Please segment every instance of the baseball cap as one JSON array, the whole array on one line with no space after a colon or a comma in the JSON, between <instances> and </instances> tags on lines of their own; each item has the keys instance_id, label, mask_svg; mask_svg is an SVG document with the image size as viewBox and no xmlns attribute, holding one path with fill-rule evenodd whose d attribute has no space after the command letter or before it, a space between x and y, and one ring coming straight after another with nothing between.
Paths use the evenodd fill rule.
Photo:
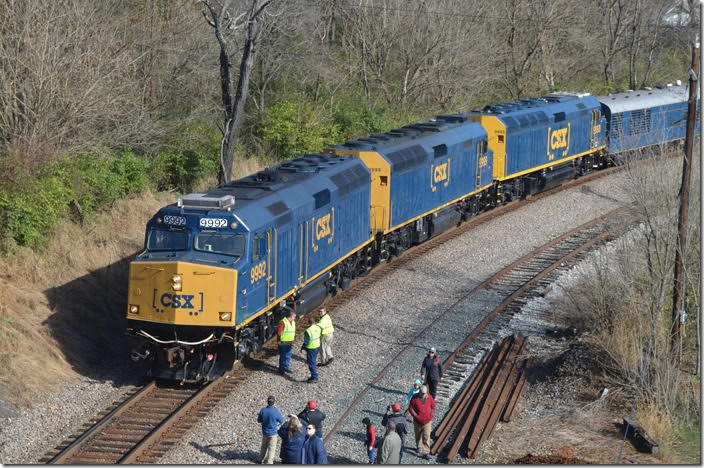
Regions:
<instances>
[{"instance_id":1,"label":"baseball cap","mask_svg":"<svg viewBox=\"0 0 704 468\"><path fill-rule=\"evenodd\" d=\"M392 410L396 412L400 411L401 409L401 407L399 403L393 403L391 406Z\"/></svg>"},{"instance_id":2,"label":"baseball cap","mask_svg":"<svg viewBox=\"0 0 704 468\"><path fill-rule=\"evenodd\" d=\"M269 397L268 395L267 402L270 406L271 405L275 403L275 397L270 395Z\"/></svg>"},{"instance_id":3,"label":"baseball cap","mask_svg":"<svg viewBox=\"0 0 704 468\"><path fill-rule=\"evenodd\" d=\"M419 379L415 379L414 384L415 385L421 385L422 383L423 382Z\"/></svg>"},{"instance_id":4,"label":"baseball cap","mask_svg":"<svg viewBox=\"0 0 704 468\"><path fill-rule=\"evenodd\" d=\"M316 402L313 400L309 400L307 403L308 410L309 409L316 409Z\"/></svg>"},{"instance_id":5,"label":"baseball cap","mask_svg":"<svg viewBox=\"0 0 704 468\"><path fill-rule=\"evenodd\" d=\"M436 351L435 347L431 347L429 350L430 353L435 353Z\"/></svg>"}]
</instances>

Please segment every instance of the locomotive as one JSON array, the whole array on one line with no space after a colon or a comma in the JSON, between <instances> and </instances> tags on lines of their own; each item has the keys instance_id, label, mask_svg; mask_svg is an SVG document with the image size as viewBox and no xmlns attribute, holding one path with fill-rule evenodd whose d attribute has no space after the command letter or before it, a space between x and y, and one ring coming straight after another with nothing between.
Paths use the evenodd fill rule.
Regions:
<instances>
[{"instance_id":1,"label":"locomotive","mask_svg":"<svg viewBox=\"0 0 704 468\"><path fill-rule=\"evenodd\" d=\"M379 264L487 209L533 194L613 163L616 157L638 148L684 139L688 88L677 85L597 97L584 93L559 93L452 114L326 148L324 152L304 155L201 193L188 194L158 211L146 224L144 250L130 263L127 318L133 360L144 362L152 376L189 382L215 379L233 366L233 362L258 351L275 333L278 322L290 308L302 316Z\"/></svg>"}]
</instances>

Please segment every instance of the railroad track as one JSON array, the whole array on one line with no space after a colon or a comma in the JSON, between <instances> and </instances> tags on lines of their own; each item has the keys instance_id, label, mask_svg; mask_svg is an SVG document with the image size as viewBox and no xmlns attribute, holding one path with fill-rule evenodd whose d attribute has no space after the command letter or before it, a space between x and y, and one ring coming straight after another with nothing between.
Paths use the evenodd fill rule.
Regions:
<instances>
[{"instance_id":1,"label":"railroad track","mask_svg":"<svg viewBox=\"0 0 704 468\"><path fill-rule=\"evenodd\" d=\"M188 429L207 413L237 385L245 379L248 373L239 368L237 374L231 373L216 381L200 386L161 385L152 381L135 392L125 400L100 414L95 421L84 425L87 430L75 434L41 459L38 463L61 464L101 464L156 463L170 447L181 439Z\"/></svg>"},{"instance_id":2,"label":"railroad track","mask_svg":"<svg viewBox=\"0 0 704 468\"><path fill-rule=\"evenodd\" d=\"M263 354L275 352L274 340L270 340L256 359L244 365L237 363L234 369L222 378L203 386L160 385L152 381L136 391L122 402L116 403L102 412L41 459L38 463L70 464L156 463L181 436L234 388L263 364L263 359L259 359ZM553 194L608 175L621 169L617 166L596 172L520 201L515 201L478 215L463 224L403 253L400 257L378 267L368 275L355 280L347 290L328 300L326 306L332 311L352 298L371 283L389 272L401 267L431 249L446 242L491 219ZM333 435L350 410L338 420L326 438ZM391 361L372 384L380 380L394 361ZM440 314L421 334L441 320L445 314ZM363 395L366 390L352 403L353 407ZM410 342L402 352L409 348Z\"/></svg>"},{"instance_id":3,"label":"railroad track","mask_svg":"<svg viewBox=\"0 0 704 468\"><path fill-rule=\"evenodd\" d=\"M439 402L452 400L470 376L486 350L491 348L503 335L510 334L508 325L512 317L530 298L540 294L538 288L550 284L559 273L579 260L583 254L593 247L610 239L637 223L639 219L633 216L624 208L618 208L556 238L508 266L465 294L442 312L397 353L377 375L355 398L324 438L328 442L341 427L350 413L363 399L386 375L390 368L430 330L448 316L453 310L476 298L478 293L490 293L499 305L487 314L448 358L443 362L443 378L438 387L437 397Z\"/></svg>"}]
</instances>

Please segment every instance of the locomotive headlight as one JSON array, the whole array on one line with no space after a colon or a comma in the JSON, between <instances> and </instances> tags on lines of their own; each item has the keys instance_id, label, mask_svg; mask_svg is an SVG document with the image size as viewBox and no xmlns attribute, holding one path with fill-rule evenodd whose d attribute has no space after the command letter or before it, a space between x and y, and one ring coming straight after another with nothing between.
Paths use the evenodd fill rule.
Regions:
<instances>
[{"instance_id":1,"label":"locomotive headlight","mask_svg":"<svg viewBox=\"0 0 704 468\"><path fill-rule=\"evenodd\" d=\"M172 289L175 291L181 291L182 289L182 279L181 275L175 273L172 277Z\"/></svg>"},{"instance_id":2,"label":"locomotive headlight","mask_svg":"<svg viewBox=\"0 0 704 468\"><path fill-rule=\"evenodd\" d=\"M129 313L132 314L139 314L139 306L137 305L130 305L129 308Z\"/></svg>"},{"instance_id":3,"label":"locomotive headlight","mask_svg":"<svg viewBox=\"0 0 704 468\"><path fill-rule=\"evenodd\" d=\"M231 317L231 313L229 312L219 312L219 320L222 321L230 321Z\"/></svg>"}]
</instances>

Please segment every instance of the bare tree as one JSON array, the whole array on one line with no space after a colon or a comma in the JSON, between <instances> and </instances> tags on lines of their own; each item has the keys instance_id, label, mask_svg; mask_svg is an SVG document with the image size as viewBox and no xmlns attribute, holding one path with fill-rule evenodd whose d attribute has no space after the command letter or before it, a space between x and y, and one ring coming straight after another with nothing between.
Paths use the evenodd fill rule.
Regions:
<instances>
[{"instance_id":1,"label":"bare tree","mask_svg":"<svg viewBox=\"0 0 704 468\"><path fill-rule=\"evenodd\" d=\"M220 166L218 178L220 184L230 182L234 158L234 154L239 128L242 122L246 100L248 95L250 77L258 44L262 30L259 23L263 12L273 0L252 0L248 10L234 17L229 11L229 0L220 1L216 0L217 7L209 0L201 0L208 12L203 11L203 15L206 20L214 29L215 35L220 47L220 80L225 124L222 130L223 136L221 141ZM239 67L239 76L234 101L232 94L232 66L230 48L227 41L227 34L243 26L245 32L244 45Z\"/></svg>"},{"instance_id":2,"label":"bare tree","mask_svg":"<svg viewBox=\"0 0 704 468\"><path fill-rule=\"evenodd\" d=\"M627 21L629 13L629 0L599 0L599 8L601 12L601 19L600 23L604 29L601 48L602 60L602 69L605 86L610 86L615 82L614 62L617 55L628 46L623 43L627 33Z\"/></svg>"}]
</instances>

